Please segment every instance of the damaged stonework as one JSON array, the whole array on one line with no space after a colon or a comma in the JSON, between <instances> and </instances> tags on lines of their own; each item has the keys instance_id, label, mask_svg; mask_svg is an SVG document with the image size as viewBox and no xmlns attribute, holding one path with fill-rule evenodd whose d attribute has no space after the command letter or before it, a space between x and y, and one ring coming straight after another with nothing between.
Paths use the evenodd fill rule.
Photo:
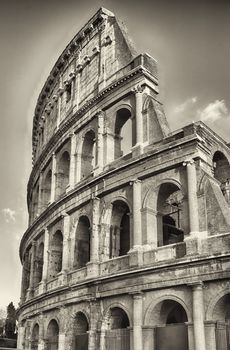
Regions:
<instances>
[{"instance_id":1,"label":"damaged stonework","mask_svg":"<svg viewBox=\"0 0 230 350\"><path fill-rule=\"evenodd\" d=\"M150 55L137 52L124 27L109 10L101 8L69 43L54 66L38 98L33 123L33 167L28 184L29 226L21 241L20 250L22 273L21 302L18 310L19 324L18 349L59 350L153 350L229 350L230 286L229 278L230 264L230 150L228 144L201 122L192 123L179 130L171 132L161 103L158 99L157 63Z\"/></svg>"}]
</instances>

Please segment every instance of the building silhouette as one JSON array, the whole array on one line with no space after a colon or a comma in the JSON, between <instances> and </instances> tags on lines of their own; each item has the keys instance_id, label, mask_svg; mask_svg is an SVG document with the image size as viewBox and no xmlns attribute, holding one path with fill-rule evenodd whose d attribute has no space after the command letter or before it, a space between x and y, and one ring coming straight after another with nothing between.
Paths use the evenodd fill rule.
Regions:
<instances>
[{"instance_id":1,"label":"building silhouette","mask_svg":"<svg viewBox=\"0 0 230 350\"><path fill-rule=\"evenodd\" d=\"M28 185L29 226L21 241L20 256L23 268L19 320L18 349L77 350L229 350L230 288L229 278L230 264L230 182L230 151L227 143L201 122L193 123L179 130L171 132L158 96L157 63L150 55L137 52L124 27L109 10L101 8L78 33L64 50L51 71L38 98L33 123L33 166Z\"/></svg>"}]
</instances>

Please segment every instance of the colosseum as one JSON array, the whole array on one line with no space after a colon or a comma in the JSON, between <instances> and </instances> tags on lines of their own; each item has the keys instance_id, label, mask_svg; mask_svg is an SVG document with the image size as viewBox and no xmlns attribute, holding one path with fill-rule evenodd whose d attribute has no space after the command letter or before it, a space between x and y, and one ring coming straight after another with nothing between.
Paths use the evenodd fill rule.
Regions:
<instances>
[{"instance_id":1,"label":"colosseum","mask_svg":"<svg viewBox=\"0 0 230 350\"><path fill-rule=\"evenodd\" d=\"M202 122L196 122L171 132L162 105L158 98L157 62L146 53L138 53L129 37L125 28L110 11L101 8L76 35L64 50L54 66L39 95L34 114L32 139L33 149L33 166L28 184L29 226L21 241L20 256L23 268L18 333L18 349L63 350L230 350L230 284L229 280L230 262L230 146Z\"/></svg>"}]
</instances>

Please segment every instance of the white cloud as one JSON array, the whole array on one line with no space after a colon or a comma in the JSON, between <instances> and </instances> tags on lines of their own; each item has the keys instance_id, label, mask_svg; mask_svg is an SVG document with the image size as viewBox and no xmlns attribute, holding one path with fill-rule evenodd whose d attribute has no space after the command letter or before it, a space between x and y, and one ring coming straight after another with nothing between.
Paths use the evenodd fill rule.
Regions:
<instances>
[{"instance_id":1,"label":"white cloud","mask_svg":"<svg viewBox=\"0 0 230 350\"><path fill-rule=\"evenodd\" d=\"M185 111L187 109L194 105L197 101L197 97L195 96L193 97L192 97L188 99L183 103L175 107L174 111L177 113L181 113Z\"/></svg>"},{"instance_id":2,"label":"white cloud","mask_svg":"<svg viewBox=\"0 0 230 350\"><path fill-rule=\"evenodd\" d=\"M16 212L13 210L9 208L6 208L2 209L2 212L4 216L7 223L9 223L11 221L15 222L15 216Z\"/></svg>"},{"instance_id":3,"label":"white cloud","mask_svg":"<svg viewBox=\"0 0 230 350\"><path fill-rule=\"evenodd\" d=\"M225 101L223 100L217 100L209 104L202 110L198 110L197 113L199 119L205 122L210 121L210 122L214 122L222 118L226 118L229 117L228 110L225 104Z\"/></svg>"}]
</instances>

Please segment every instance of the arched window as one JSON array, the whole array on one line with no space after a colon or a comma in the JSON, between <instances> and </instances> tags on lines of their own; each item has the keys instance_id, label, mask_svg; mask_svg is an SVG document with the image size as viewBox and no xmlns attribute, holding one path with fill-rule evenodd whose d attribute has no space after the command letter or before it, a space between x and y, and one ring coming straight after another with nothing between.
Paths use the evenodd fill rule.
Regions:
<instances>
[{"instance_id":1,"label":"arched window","mask_svg":"<svg viewBox=\"0 0 230 350\"><path fill-rule=\"evenodd\" d=\"M51 191L52 172L53 171L49 170L46 175L43 182L42 194L42 198L43 208L45 209L48 205L50 201Z\"/></svg>"},{"instance_id":2,"label":"arched window","mask_svg":"<svg viewBox=\"0 0 230 350\"><path fill-rule=\"evenodd\" d=\"M38 350L39 333L39 325L37 324L35 324L32 331L31 349L34 350Z\"/></svg>"},{"instance_id":3,"label":"arched window","mask_svg":"<svg viewBox=\"0 0 230 350\"><path fill-rule=\"evenodd\" d=\"M182 227L183 211L183 196L181 191L175 184L171 183L165 183L160 186L158 194L157 205L157 219L158 241L158 246L166 245L183 241L184 237L184 232Z\"/></svg>"},{"instance_id":4,"label":"arched window","mask_svg":"<svg viewBox=\"0 0 230 350\"><path fill-rule=\"evenodd\" d=\"M36 286L40 281L41 283L42 278L44 254L44 244L42 241L37 248L35 264L34 281L34 285Z\"/></svg>"},{"instance_id":5,"label":"arched window","mask_svg":"<svg viewBox=\"0 0 230 350\"><path fill-rule=\"evenodd\" d=\"M34 189L33 194L33 219L35 219L37 217L38 213L38 208L39 192L39 185L37 184Z\"/></svg>"},{"instance_id":6,"label":"arched window","mask_svg":"<svg viewBox=\"0 0 230 350\"><path fill-rule=\"evenodd\" d=\"M122 108L117 111L116 115L114 135L114 159L118 158L130 152L132 147L134 144L134 136L133 138L134 133L133 128L131 117L131 112L126 108Z\"/></svg>"},{"instance_id":7,"label":"arched window","mask_svg":"<svg viewBox=\"0 0 230 350\"><path fill-rule=\"evenodd\" d=\"M62 261L63 241L63 236L61 231L59 230L58 229L52 237L51 235L50 245L50 249L49 268L49 278L51 279L55 277L62 269Z\"/></svg>"},{"instance_id":8,"label":"arched window","mask_svg":"<svg viewBox=\"0 0 230 350\"><path fill-rule=\"evenodd\" d=\"M86 266L86 263L89 262L90 258L90 222L87 216L81 216L79 219L76 231L75 240L74 261L74 268L80 268Z\"/></svg>"},{"instance_id":9,"label":"arched window","mask_svg":"<svg viewBox=\"0 0 230 350\"><path fill-rule=\"evenodd\" d=\"M67 191L66 190L66 189L69 183L69 177L70 161L70 157L69 152L65 151L61 154L61 155L57 163L56 185L56 198L58 198Z\"/></svg>"},{"instance_id":10,"label":"arched window","mask_svg":"<svg viewBox=\"0 0 230 350\"><path fill-rule=\"evenodd\" d=\"M214 155L213 159L214 177L219 181L221 190L228 204L230 204L230 167L229 163L227 159L223 153L219 151L216 151Z\"/></svg>"},{"instance_id":11,"label":"arched window","mask_svg":"<svg viewBox=\"0 0 230 350\"><path fill-rule=\"evenodd\" d=\"M106 335L106 344L105 348L108 349L113 349L120 350L124 349L129 350L130 348L130 334L129 327L130 325L128 317L124 310L118 307L113 307L115 308L111 308L110 313L108 320Z\"/></svg>"},{"instance_id":12,"label":"arched window","mask_svg":"<svg viewBox=\"0 0 230 350\"><path fill-rule=\"evenodd\" d=\"M51 320L49 323L47 330L47 350L58 350L58 343L59 331L59 327L56 320Z\"/></svg>"},{"instance_id":13,"label":"arched window","mask_svg":"<svg viewBox=\"0 0 230 350\"><path fill-rule=\"evenodd\" d=\"M74 344L73 349L77 349L88 350L88 336L89 326L88 321L86 317L82 312L78 312L76 315L74 322Z\"/></svg>"},{"instance_id":14,"label":"arched window","mask_svg":"<svg viewBox=\"0 0 230 350\"><path fill-rule=\"evenodd\" d=\"M126 255L130 248L130 218L129 214L130 212L128 207L126 203L120 200L118 200L113 203L112 214L110 230L110 258Z\"/></svg>"},{"instance_id":15,"label":"arched window","mask_svg":"<svg viewBox=\"0 0 230 350\"><path fill-rule=\"evenodd\" d=\"M81 179L84 179L91 175L96 163L96 153L95 138L95 134L93 130L90 130L85 134L83 143L82 147L81 162Z\"/></svg>"}]
</instances>

